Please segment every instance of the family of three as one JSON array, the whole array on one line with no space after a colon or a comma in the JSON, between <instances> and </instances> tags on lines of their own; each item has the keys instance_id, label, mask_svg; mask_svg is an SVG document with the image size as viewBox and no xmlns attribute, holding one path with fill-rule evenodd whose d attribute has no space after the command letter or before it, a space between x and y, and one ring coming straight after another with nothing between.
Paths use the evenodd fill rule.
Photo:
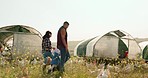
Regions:
<instances>
[{"instance_id":1,"label":"family of three","mask_svg":"<svg viewBox=\"0 0 148 78\"><path fill-rule=\"evenodd\" d=\"M51 46L51 43L50 38L52 35L53 34L49 31L46 31L45 35L43 36L42 43L42 51L44 59L43 70L43 71L45 70L47 65L51 65L51 67L48 71L48 73L50 73L56 70L61 71L59 72L64 72L64 65L66 62L70 57L70 55L68 51L67 35L67 29L69 25L70 24L66 21L65 21L58 31L57 36L57 48Z\"/></svg>"}]
</instances>

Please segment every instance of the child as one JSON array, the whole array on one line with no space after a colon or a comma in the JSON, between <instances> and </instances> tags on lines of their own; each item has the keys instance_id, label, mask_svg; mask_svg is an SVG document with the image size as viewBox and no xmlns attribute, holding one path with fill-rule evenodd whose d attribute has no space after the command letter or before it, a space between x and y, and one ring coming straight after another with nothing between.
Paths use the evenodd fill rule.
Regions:
<instances>
[{"instance_id":1,"label":"child","mask_svg":"<svg viewBox=\"0 0 148 78\"><path fill-rule=\"evenodd\" d=\"M50 61L51 67L48 71L48 73L52 72L56 70L59 70L60 60L61 59L60 54L60 50L55 48L53 48L52 53L53 56L51 62Z\"/></svg>"}]
</instances>

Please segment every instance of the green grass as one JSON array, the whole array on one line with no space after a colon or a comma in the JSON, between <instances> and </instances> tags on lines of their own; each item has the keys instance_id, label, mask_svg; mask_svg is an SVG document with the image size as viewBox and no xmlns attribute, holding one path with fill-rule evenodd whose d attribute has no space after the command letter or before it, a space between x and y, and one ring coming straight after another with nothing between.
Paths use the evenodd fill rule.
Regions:
<instances>
[{"instance_id":1,"label":"green grass","mask_svg":"<svg viewBox=\"0 0 148 78\"><path fill-rule=\"evenodd\" d=\"M0 78L52 78L50 77L55 78L59 78L61 75L62 74L57 71L51 74L43 73L42 68L42 61L37 63L37 64L34 65L30 64L21 65L15 60L13 60L13 62L11 64L7 62L6 63L6 64L2 66L1 64L0 69ZM97 69L101 68L100 65L101 64L96 65L91 62L90 63L88 67L87 65L88 63L82 59L81 58L73 57L65 64L65 71L62 75L62 78L96 78L99 73L99 71L94 71ZM118 71L115 70L115 66L111 65L112 66L114 67L112 68L111 70L110 68L111 78L148 78L148 68L145 67L146 66L148 67L148 65L143 66L145 65L141 62L138 62L136 67L130 71L128 72L129 71L122 70L125 66L126 66L125 62L123 62L118 65L118 66L120 70ZM130 63L128 64L133 65L135 65L136 64ZM91 73L90 70L96 72ZM29 58L25 59L28 60L28 59ZM121 69L122 71L120 71Z\"/></svg>"}]
</instances>

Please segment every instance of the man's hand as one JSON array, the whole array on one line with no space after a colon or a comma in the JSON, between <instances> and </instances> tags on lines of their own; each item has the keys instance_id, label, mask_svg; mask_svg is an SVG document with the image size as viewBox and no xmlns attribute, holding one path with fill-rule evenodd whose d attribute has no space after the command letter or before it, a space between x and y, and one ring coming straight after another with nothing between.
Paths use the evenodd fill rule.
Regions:
<instances>
[{"instance_id":1,"label":"man's hand","mask_svg":"<svg viewBox=\"0 0 148 78\"><path fill-rule=\"evenodd\" d=\"M66 51L69 52L68 50L68 46L66 46Z\"/></svg>"}]
</instances>

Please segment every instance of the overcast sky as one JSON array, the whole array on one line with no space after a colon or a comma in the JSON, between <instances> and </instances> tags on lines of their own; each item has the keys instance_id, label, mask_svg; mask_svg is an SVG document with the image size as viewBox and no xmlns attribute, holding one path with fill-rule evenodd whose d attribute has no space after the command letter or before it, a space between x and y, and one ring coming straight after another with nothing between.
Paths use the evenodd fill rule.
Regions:
<instances>
[{"instance_id":1,"label":"overcast sky","mask_svg":"<svg viewBox=\"0 0 148 78\"><path fill-rule=\"evenodd\" d=\"M60 26L62 26L62 25L64 21L69 21L70 25L68 29L68 37L69 41L74 40L82 40L86 38L92 37L106 33L113 30L117 30L120 29L130 34L134 37L138 37L143 38L147 37L148 39L148 0L0 0L0 27L6 26L9 25L13 25L17 24L30 26L36 29L41 32L43 36L47 30L50 30L53 34L52 38L51 39L52 41L56 41L56 38L57 32Z\"/></svg>"}]
</instances>

